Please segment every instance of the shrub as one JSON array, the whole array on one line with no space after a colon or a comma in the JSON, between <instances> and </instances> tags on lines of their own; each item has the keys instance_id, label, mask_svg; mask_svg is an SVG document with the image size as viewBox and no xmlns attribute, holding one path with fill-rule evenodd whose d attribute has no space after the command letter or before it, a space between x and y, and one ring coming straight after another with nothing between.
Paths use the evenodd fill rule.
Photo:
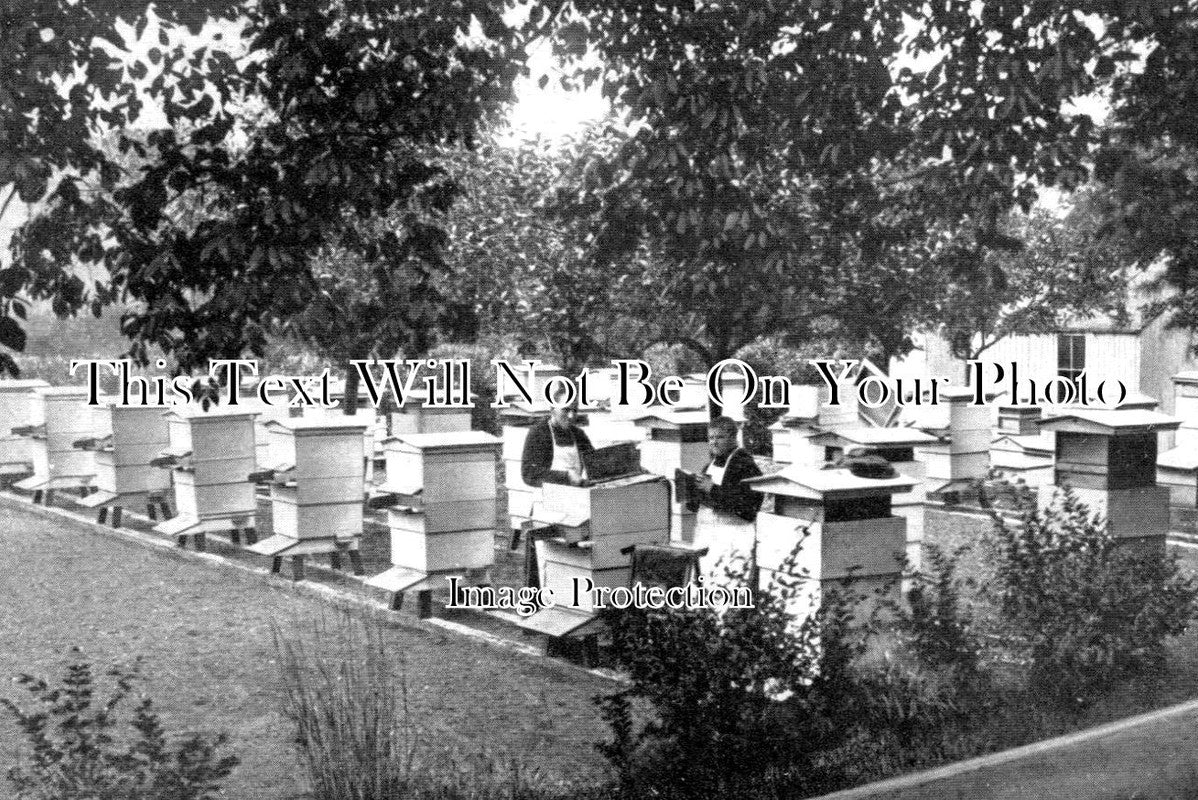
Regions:
<instances>
[{"instance_id":1,"label":"shrub","mask_svg":"<svg viewBox=\"0 0 1198 800\"><path fill-rule=\"evenodd\" d=\"M1192 580L1181 576L1175 558L1120 544L1108 531L1105 523L1066 489L1058 492L1049 508L1025 506L1021 525L1009 525L999 514L993 514L995 535L993 593L998 612L999 631L1009 648L1024 655L1029 665L1028 688L1072 705L1085 705L1124 678L1155 670L1164 664L1166 639L1184 632L1194 615L1198 590Z\"/></svg>"},{"instance_id":2,"label":"shrub","mask_svg":"<svg viewBox=\"0 0 1198 800\"><path fill-rule=\"evenodd\" d=\"M927 667L947 669L964 679L977 675L982 646L974 630L971 611L963 607L960 583L956 576L956 559L930 543L923 549L928 571L915 576L915 581L907 596L908 604L906 611L900 617L900 631L919 662Z\"/></svg>"},{"instance_id":3,"label":"shrub","mask_svg":"<svg viewBox=\"0 0 1198 800\"><path fill-rule=\"evenodd\" d=\"M857 713L863 698L856 662L862 653L869 625L855 621L852 608L861 598L850 591L829 593L799 624L789 612L799 596L799 576L783 578L756 594L753 608L719 611L708 608L623 611L610 617L614 658L630 677L630 687L597 700L614 737L599 748L616 769L623 792L629 797L698 798L721 796L773 798L838 786L842 764L828 755L865 733ZM636 726L634 710L646 702L651 712L646 722Z\"/></svg>"},{"instance_id":4,"label":"shrub","mask_svg":"<svg viewBox=\"0 0 1198 800\"><path fill-rule=\"evenodd\" d=\"M42 679L23 674L18 680L30 694L34 707L27 711L9 699L0 699L0 705L13 717L32 750L27 764L13 767L7 773L18 800L203 800L216 797L220 784L239 762L235 756L218 756L218 750L227 740L223 734L211 737L192 733L171 744L149 698L140 699L126 722L131 731L122 731L121 706L129 699L138 676L137 669L112 668L108 673L115 683L107 697L98 703L96 681L90 664L78 659L69 664L59 685L52 686Z\"/></svg>"}]
</instances>

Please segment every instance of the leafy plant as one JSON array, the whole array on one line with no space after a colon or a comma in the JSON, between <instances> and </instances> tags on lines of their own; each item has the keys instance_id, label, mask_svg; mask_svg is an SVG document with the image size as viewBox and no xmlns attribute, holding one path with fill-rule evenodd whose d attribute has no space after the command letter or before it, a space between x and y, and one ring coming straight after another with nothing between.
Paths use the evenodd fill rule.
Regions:
<instances>
[{"instance_id":1,"label":"leafy plant","mask_svg":"<svg viewBox=\"0 0 1198 800\"><path fill-rule=\"evenodd\" d=\"M107 674L115 681L107 696L99 699L94 671L74 647L75 660L68 664L58 686L27 674L17 680L28 691L34 706L26 710L10 699L0 697L0 706L11 715L32 749L25 763L12 767L7 774L18 800L205 800L216 797L221 784L239 762L236 756L222 756L217 752L227 740L226 735L206 736L195 732L171 743L149 698L139 699L129 719L122 720L120 708L132 694L139 670L114 667Z\"/></svg>"},{"instance_id":2,"label":"leafy plant","mask_svg":"<svg viewBox=\"0 0 1198 800\"><path fill-rule=\"evenodd\" d=\"M995 538L993 595L998 609L999 633L1008 648L1027 657L1029 688L1066 703L1086 705L1121 679L1160 668L1164 664L1166 639L1184 633L1195 614L1198 589L1193 580L1180 575L1176 558L1121 544L1109 532L1103 519L1094 514L1068 488L1058 491L1050 507L1025 506L1021 525L1012 525L993 512Z\"/></svg>"}]
</instances>

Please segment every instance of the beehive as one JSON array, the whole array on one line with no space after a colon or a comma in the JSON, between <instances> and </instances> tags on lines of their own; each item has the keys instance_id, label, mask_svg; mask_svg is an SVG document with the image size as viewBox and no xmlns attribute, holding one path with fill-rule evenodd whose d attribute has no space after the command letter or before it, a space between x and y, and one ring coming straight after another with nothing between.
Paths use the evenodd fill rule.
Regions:
<instances>
[{"instance_id":1,"label":"beehive","mask_svg":"<svg viewBox=\"0 0 1198 800\"><path fill-rule=\"evenodd\" d=\"M1110 410L1068 409L1045 418L1040 429L1055 433L1055 485L1070 485L1082 503L1106 517L1111 534L1120 539L1139 539L1145 546L1162 550L1169 525L1169 488L1157 485L1157 435L1163 431L1177 430L1180 420L1150 410ZM1041 504L1052 502L1055 486L1040 486Z\"/></svg>"},{"instance_id":2,"label":"beehive","mask_svg":"<svg viewBox=\"0 0 1198 800\"><path fill-rule=\"evenodd\" d=\"M828 589L843 586L846 579L852 578L851 591L869 595L868 605L880 598L898 601L900 593L899 579L906 552L906 519L892 514L892 495L909 492L917 482L907 476L879 479L859 477L845 468L831 469L791 466L776 474L748 480L756 490L766 494L765 506L756 521L758 565L763 586L770 584L787 566L793 552L793 576L800 579L801 589L788 608L797 619L806 614Z\"/></svg>"},{"instance_id":3,"label":"beehive","mask_svg":"<svg viewBox=\"0 0 1198 800\"><path fill-rule=\"evenodd\" d=\"M651 473L665 477L673 483L676 471L680 469L690 472L700 472L708 462L710 455L707 427L710 414L706 411L681 411L651 410L637 417L635 422L646 434L639 447L642 468ZM672 485L674 499L672 509L675 519L676 540L688 523L680 518L692 514L677 499L677 490Z\"/></svg>"},{"instance_id":4,"label":"beehive","mask_svg":"<svg viewBox=\"0 0 1198 800\"><path fill-rule=\"evenodd\" d=\"M400 503L387 509L387 523L391 533L391 560L395 566L423 573L436 573L451 570L476 570L490 567L494 561L494 529L497 512L497 486L496 471L500 440L484 432L461 431L442 433L410 434L387 439L388 482L380 489L400 496Z\"/></svg>"},{"instance_id":5,"label":"beehive","mask_svg":"<svg viewBox=\"0 0 1198 800\"><path fill-rule=\"evenodd\" d=\"M85 387L70 386L66 387L42 387L34 389L37 407L34 430L29 434L34 475L14 484L19 489L36 491L89 486L95 476L95 460L92 453L75 447L75 441L105 436L101 421L93 408L86 405L87 391Z\"/></svg>"},{"instance_id":6,"label":"beehive","mask_svg":"<svg viewBox=\"0 0 1198 800\"><path fill-rule=\"evenodd\" d=\"M41 423L40 403L34 389L48 387L48 383L42 380L0 380L0 458L0 475L18 475L33 471L33 443L31 438L12 433L12 428L20 428Z\"/></svg>"},{"instance_id":7,"label":"beehive","mask_svg":"<svg viewBox=\"0 0 1198 800\"><path fill-rule=\"evenodd\" d=\"M181 544L188 535L200 535L212 531L253 527L256 515L255 489L250 477L256 468L254 412L236 407L217 406L206 411L196 406L180 406L165 412L169 445L158 462L172 469L177 516L155 527L158 532L179 537Z\"/></svg>"},{"instance_id":8,"label":"beehive","mask_svg":"<svg viewBox=\"0 0 1198 800\"><path fill-rule=\"evenodd\" d=\"M572 595L575 579L590 579L595 586L627 586L631 575L631 554L626 549L635 544L667 544L669 539L670 513L670 488L663 477L652 475L642 475L588 487L578 487L556 484L544 484L542 505L534 511L534 521L555 526L561 537L536 541L536 557L541 586L551 588L559 598ZM589 606L585 605L579 610L590 611Z\"/></svg>"},{"instance_id":9,"label":"beehive","mask_svg":"<svg viewBox=\"0 0 1198 800\"><path fill-rule=\"evenodd\" d=\"M169 445L168 424L161 408L154 406L124 406L110 402L102 411L108 416L109 437L103 440L94 453L96 473L94 484L96 491L81 499L81 505L90 508L99 508L111 505L121 507L137 502L163 502L171 490L171 474L152 464ZM147 506L152 513L154 506Z\"/></svg>"},{"instance_id":10,"label":"beehive","mask_svg":"<svg viewBox=\"0 0 1198 800\"><path fill-rule=\"evenodd\" d=\"M352 419L294 419L271 421L267 426L270 435L268 468L275 473L270 482L274 535L295 539L344 539L360 536L362 529L362 506L365 489L365 477L361 446L366 424Z\"/></svg>"},{"instance_id":11,"label":"beehive","mask_svg":"<svg viewBox=\"0 0 1198 800\"><path fill-rule=\"evenodd\" d=\"M504 469L504 484L507 494L507 503L511 529L517 530L530 519L533 505L540 497L540 489L524 483L521 475L522 455L529 428L549 416L550 407L548 403L530 405L524 404L514 404L507 408L499 410L502 443L501 452Z\"/></svg>"},{"instance_id":12,"label":"beehive","mask_svg":"<svg viewBox=\"0 0 1198 800\"><path fill-rule=\"evenodd\" d=\"M437 407L426 407L427 393L414 391L405 397L405 402L401 408L391 413L390 420L390 432L392 436L419 433L439 433L461 431L470 431L472 423L471 408Z\"/></svg>"}]
</instances>

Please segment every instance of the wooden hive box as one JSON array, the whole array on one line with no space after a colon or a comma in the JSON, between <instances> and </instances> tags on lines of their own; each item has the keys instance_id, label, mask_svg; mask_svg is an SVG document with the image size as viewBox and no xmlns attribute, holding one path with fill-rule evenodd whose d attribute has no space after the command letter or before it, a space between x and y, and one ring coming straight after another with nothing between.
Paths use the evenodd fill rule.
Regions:
<instances>
[{"instance_id":1,"label":"wooden hive box","mask_svg":"<svg viewBox=\"0 0 1198 800\"><path fill-rule=\"evenodd\" d=\"M181 406L168 411L164 414L168 427L169 453L180 457L180 462L172 472L175 488L175 498L180 518L206 520L240 516L253 516L256 512L255 489L249 478L256 468L254 425L255 412L245 409L218 406L205 411L197 406Z\"/></svg>"},{"instance_id":2,"label":"wooden hive box","mask_svg":"<svg viewBox=\"0 0 1198 800\"><path fill-rule=\"evenodd\" d=\"M176 504L180 518L213 519L235 516L253 516L257 510L254 485L248 481L248 474L239 481L233 480L233 476L227 476L224 482L198 482L194 468L178 467L173 471Z\"/></svg>"},{"instance_id":3,"label":"wooden hive box","mask_svg":"<svg viewBox=\"0 0 1198 800\"><path fill-rule=\"evenodd\" d=\"M700 471L707 463L710 457L707 427L710 415L705 411L673 411L655 410L640 415L633 421L647 434L640 446L642 467L651 473L671 478L677 469Z\"/></svg>"},{"instance_id":4,"label":"wooden hive box","mask_svg":"<svg viewBox=\"0 0 1198 800\"><path fill-rule=\"evenodd\" d=\"M188 406L172 409L166 412L170 449L189 452L189 459L193 464L214 461L251 461L251 467L247 472L252 472L256 458L254 424L256 412L246 409L217 407L204 411L197 407Z\"/></svg>"},{"instance_id":5,"label":"wooden hive box","mask_svg":"<svg viewBox=\"0 0 1198 800\"><path fill-rule=\"evenodd\" d=\"M386 489L410 496L419 495L423 506L449 502L488 500L493 503L497 495L496 470L500 440L482 431L460 431L446 433L412 434L390 438L386 441L387 477Z\"/></svg>"},{"instance_id":6,"label":"wooden hive box","mask_svg":"<svg viewBox=\"0 0 1198 800\"><path fill-rule=\"evenodd\" d=\"M553 590L557 605L573 606L577 581L590 580L595 587L608 587L612 588L629 585L631 578L631 563L630 556L625 557L622 563L613 566L603 567L597 563L590 548L552 540L538 540L535 545L541 586ZM595 610L589 594L579 593L577 610L587 612Z\"/></svg>"},{"instance_id":7,"label":"wooden hive box","mask_svg":"<svg viewBox=\"0 0 1198 800\"><path fill-rule=\"evenodd\" d=\"M365 463L360 449L365 423L350 418L317 420L295 418L267 423L270 434L270 462L267 468L281 471L276 477L296 484L296 501L303 505L323 503L362 502L365 489Z\"/></svg>"},{"instance_id":8,"label":"wooden hive box","mask_svg":"<svg viewBox=\"0 0 1198 800\"><path fill-rule=\"evenodd\" d=\"M916 481L906 477L877 479L855 476L847 469L818 469L792 466L772 475L749 479L754 489L766 494L766 504L757 518L759 566L774 570L799 542L804 528L810 531L803 543L798 564L808 569L812 577L821 580L844 578L853 564L861 567L860 575L899 575L901 557L906 551L906 520L891 514L893 494L910 492Z\"/></svg>"},{"instance_id":9,"label":"wooden hive box","mask_svg":"<svg viewBox=\"0 0 1198 800\"><path fill-rule=\"evenodd\" d=\"M11 433L11 429L40 424L44 421L40 399L32 390L48 387L47 381L38 380L0 380L0 472L22 472L32 467L34 444L29 438Z\"/></svg>"},{"instance_id":10,"label":"wooden hive box","mask_svg":"<svg viewBox=\"0 0 1198 800\"><path fill-rule=\"evenodd\" d=\"M357 500L349 502L306 502L299 490L299 481L295 485L278 483L272 484L271 489L273 531L275 536L282 536L294 539L340 539L355 538L361 535L363 526L363 507L360 488Z\"/></svg>"},{"instance_id":11,"label":"wooden hive box","mask_svg":"<svg viewBox=\"0 0 1198 800\"><path fill-rule=\"evenodd\" d=\"M426 407L427 393L415 391L405 396L403 406L390 415L390 431L393 436L420 433L441 433L461 431L470 431L472 424L472 412L470 408L437 407L439 406Z\"/></svg>"},{"instance_id":12,"label":"wooden hive box","mask_svg":"<svg viewBox=\"0 0 1198 800\"><path fill-rule=\"evenodd\" d=\"M445 530L432 535L393 525L390 521L391 564L426 573L481 569L494 564L494 530L491 526L473 530Z\"/></svg>"},{"instance_id":13,"label":"wooden hive box","mask_svg":"<svg viewBox=\"0 0 1198 800\"><path fill-rule=\"evenodd\" d=\"M588 487L579 487L547 483L542 487L542 508L534 513L534 519L559 526L568 541L591 540L599 559L595 567L601 569L624 564L625 556L616 556L613 552L635 543L653 544L668 542L671 514L669 485L661 476L641 475ZM609 537L608 541L600 546L599 541Z\"/></svg>"}]
</instances>

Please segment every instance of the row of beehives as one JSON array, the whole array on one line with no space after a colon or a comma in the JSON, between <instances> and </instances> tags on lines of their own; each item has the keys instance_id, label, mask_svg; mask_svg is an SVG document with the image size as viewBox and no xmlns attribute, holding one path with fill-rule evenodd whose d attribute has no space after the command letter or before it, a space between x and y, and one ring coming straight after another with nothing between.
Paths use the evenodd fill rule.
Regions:
<instances>
[{"instance_id":1,"label":"row of beehives","mask_svg":"<svg viewBox=\"0 0 1198 800\"><path fill-rule=\"evenodd\" d=\"M391 421L397 436L380 437L373 409L353 417L327 412L292 418L287 411L248 402L236 406L163 408L105 403L90 408L82 387L51 387L39 381L0 381L0 417L11 422L0 437L0 469L31 473L14 486L34 493L35 502L60 489L79 490L78 503L104 513L113 508L113 524L119 524L121 510L145 504L149 512L173 499L178 515L157 525L157 531L202 545L207 532L224 531L246 536L251 550L270 556L299 558L316 553L347 554L358 568L358 541L363 529L363 503L376 454L384 456L386 468L370 486L376 500L391 499L386 514L393 536L392 556L397 565L425 571L437 568L450 549L457 566L489 565L496 506L495 467L499 441L485 434L469 432L469 413L459 409L443 416L415 405ZM269 486L273 536L256 541L257 486ZM465 426L466 432L441 434L410 431ZM452 542L433 538L444 533Z\"/></svg>"},{"instance_id":2,"label":"row of beehives","mask_svg":"<svg viewBox=\"0 0 1198 800\"><path fill-rule=\"evenodd\" d=\"M94 423L76 390L13 385L13 395L38 398L27 415L38 454L26 488L64 486L87 471L78 455L93 457L90 486L100 489L82 501L98 506L126 500L151 488L141 480L164 475L155 462L171 466L164 486L173 489L180 515L158 527L162 532L182 536L255 527L254 477L269 484L275 535L250 547L277 559L321 553L356 556L368 467L374 459L361 457L371 420L348 420L341 415L261 421L262 411L227 409L162 414L158 409L105 407L108 427ZM906 512L923 505L919 487L946 490L978 462L994 436L986 410L949 400L944 431L909 428L862 428L849 407L796 409L781 430L810 448L811 462L785 469L756 530L759 555L791 550L800 525L788 520L826 514L803 550L811 575L830 580L850 564L868 564L882 576L894 573L894 541L909 548L916 517ZM408 434L402 430L469 426L469 417L460 411L422 420L415 406L391 424L401 434L385 441L386 469L373 491L391 530L393 568L371 582L394 591L419 585L429 574L484 569L493 562L496 442L482 433ZM603 585L628 580L630 544L663 544L686 536L686 520L659 479L646 478L589 488L552 487L542 495L519 483L519 460L525 426L547 410L514 407L506 412L503 450L514 521L555 522L565 535L536 546L540 581L552 587L583 573ZM1170 427L1161 415L1135 416L1142 408L1061 417L1036 435L1057 432L1056 445L1067 448L1053 460L1075 480L1085 480L1115 518L1122 509L1128 535L1142 533L1154 496L1148 471L1110 470L1111 464L1143 463L1150 443L1155 460L1155 431ZM649 472L671 477L675 468L698 470L707 462L706 411L620 410L591 416L590 425L595 439L640 438L642 464ZM820 468L831 449L864 444L891 460L903 476L893 487ZM89 452L77 449L76 441L112 437ZM908 494L913 500L890 505L894 493ZM908 450L919 451L925 460L904 460ZM521 507L520 491L528 490L527 506Z\"/></svg>"}]
</instances>

